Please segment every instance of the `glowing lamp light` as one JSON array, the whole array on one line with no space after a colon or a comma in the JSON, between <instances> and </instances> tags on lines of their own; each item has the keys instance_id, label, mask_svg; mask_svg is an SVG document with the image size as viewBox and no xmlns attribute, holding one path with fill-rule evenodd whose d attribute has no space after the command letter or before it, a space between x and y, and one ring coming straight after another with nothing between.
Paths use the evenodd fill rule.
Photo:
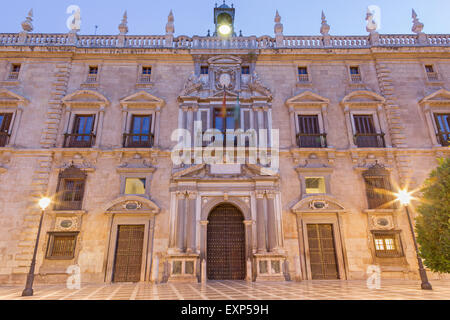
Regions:
<instances>
[{"instance_id":1,"label":"glowing lamp light","mask_svg":"<svg viewBox=\"0 0 450 320\"><path fill-rule=\"evenodd\" d=\"M397 193L397 198L400 203L405 206L409 204L413 198L410 193L405 190L402 190Z\"/></svg>"},{"instance_id":2,"label":"glowing lamp light","mask_svg":"<svg viewBox=\"0 0 450 320\"><path fill-rule=\"evenodd\" d=\"M51 201L51 199L49 198L43 197L45 198L40 199L39 202L39 206L40 206L42 210L44 210L50 205Z\"/></svg>"},{"instance_id":3,"label":"glowing lamp light","mask_svg":"<svg viewBox=\"0 0 450 320\"><path fill-rule=\"evenodd\" d=\"M230 26L228 25L221 25L218 30L220 34L224 36L228 36L231 32L232 30Z\"/></svg>"}]
</instances>

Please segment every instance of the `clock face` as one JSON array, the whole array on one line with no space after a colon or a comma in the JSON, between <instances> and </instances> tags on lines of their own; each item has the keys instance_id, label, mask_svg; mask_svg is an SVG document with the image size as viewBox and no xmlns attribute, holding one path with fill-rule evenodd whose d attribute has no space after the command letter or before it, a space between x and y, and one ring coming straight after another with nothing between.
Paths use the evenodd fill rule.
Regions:
<instances>
[{"instance_id":1,"label":"clock face","mask_svg":"<svg viewBox=\"0 0 450 320\"><path fill-rule=\"evenodd\" d=\"M228 87L230 85L231 81L231 76L229 74L225 73L224 73L220 75L219 80L220 85L224 87Z\"/></svg>"}]
</instances>

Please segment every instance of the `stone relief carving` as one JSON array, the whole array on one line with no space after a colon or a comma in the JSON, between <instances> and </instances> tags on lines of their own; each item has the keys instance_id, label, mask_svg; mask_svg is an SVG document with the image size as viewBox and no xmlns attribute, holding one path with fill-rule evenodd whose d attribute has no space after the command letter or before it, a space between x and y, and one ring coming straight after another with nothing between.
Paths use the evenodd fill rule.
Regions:
<instances>
[{"instance_id":1,"label":"stone relief carving","mask_svg":"<svg viewBox=\"0 0 450 320\"><path fill-rule=\"evenodd\" d=\"M197 91L201 91L203 87L203 84L200 78L201 77L196 76L194 71L192 72L187 81L185 84L184 88L180 95L181 96L187 96Z\"/></svg>"}]
</instances>

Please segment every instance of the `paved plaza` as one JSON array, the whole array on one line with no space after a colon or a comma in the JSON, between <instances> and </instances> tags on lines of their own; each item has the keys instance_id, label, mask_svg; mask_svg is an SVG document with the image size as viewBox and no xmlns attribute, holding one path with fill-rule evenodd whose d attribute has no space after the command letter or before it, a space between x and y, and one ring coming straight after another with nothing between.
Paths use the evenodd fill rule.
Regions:
<instances>
[{"instance_id":1,"label":"paved plaza","mask_svg":"<svg viewBox=\"0 0 450 320\"><path fill-rule=\"evenodd\" d=\"M39 285L34 286L35 293L33 297L21 297L22 287L0 286L0 300L120 300L336 300L450 300L450 281L432 281L433 291L425 291L420 289L420 281L390 281L386 280L381 282L381 289L368 289L365 281L319 281L256 283L250 283L238 281L215 281L209 282L205 285L199 284L172 284L168 283L155 285L149 284L120 284L102 285L86 284L81 286L80 290L69 290L65 286Z\"/></svg>"}]
</instances>

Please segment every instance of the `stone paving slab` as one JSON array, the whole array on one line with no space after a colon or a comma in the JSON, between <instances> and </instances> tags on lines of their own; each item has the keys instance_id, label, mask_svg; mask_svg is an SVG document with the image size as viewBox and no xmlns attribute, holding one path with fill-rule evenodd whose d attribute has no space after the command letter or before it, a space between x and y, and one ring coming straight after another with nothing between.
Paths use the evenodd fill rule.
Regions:
<instances>
[{"instance_id":1,"label":"stone paving slab","mask_svg":"<svg viewBox=\"0 0 450 320\"><path fill-rule=\"evenodd\" d=\"M33 297L20 297L23 287L11 286L0 286L0 300L450 300L450 281L443 280L432 281L433 291L421 290L419 281L399 281L383 280L380 289L369 289L364 281L315 281L289 282L251 283L236 281L212 281L205 284L174 284L170 283L153 285L145 283L131 284L110 284L106 285L92 284L83 284L79 290L71 290L62 285L35 285Z\"/></svg>"}]
</instances>

